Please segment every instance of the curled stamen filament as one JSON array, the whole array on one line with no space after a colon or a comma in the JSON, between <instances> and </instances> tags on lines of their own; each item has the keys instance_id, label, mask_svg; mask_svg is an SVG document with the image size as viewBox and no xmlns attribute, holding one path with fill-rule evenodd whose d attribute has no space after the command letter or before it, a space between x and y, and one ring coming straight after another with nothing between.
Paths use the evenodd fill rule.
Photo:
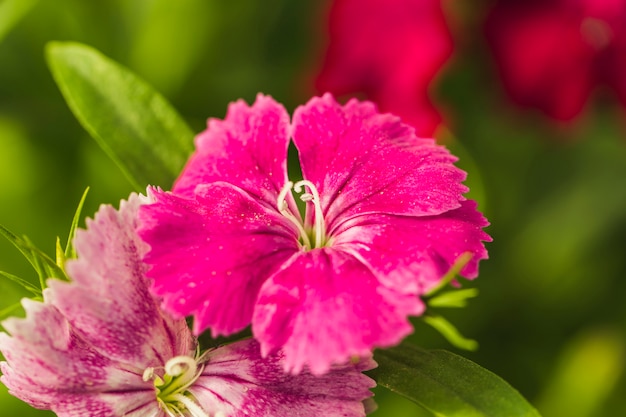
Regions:
<instances>
[{"instance_id":1,"label":"curled stamen filament","mask_svg":"<svg viewBox=\"0 0 626 417\"><path fill-rule=\"evenodd\" d=\"M286 195L290 192L294 185L292 181L288 181L282 189L279 194L277 200L277 207L280 213L295 225L298 230L299 234L302 238L304 246L310 249L311 247L311 243L305 230L299 219L293 215L288 206L286 199Z\"/></svg>"},{"instance_id":2,"label":"curled stamen filament","mask_svg":"<svg viewBox=\"0 0 626 417\"><path fill-rule=\"evenodd\" d=\"M166 363L164 368L166 373L176 378L175 380L160 393L164 398L174 392L180 392L186 390L197 379L203 368L198 371L196 360L187 356L178 356L171 359Z\"/></svg>"},{"instance_id":3,"label":"curled stamen filament","mask_svg":"<svg viewBox=\"0 0 626 417\"><path fill-rule=\"evenodd\" d=\"M315 231L315 247L318 248L322 246L325 238L325 231L323 214L322 212L319 192L313 183L307 180L302 180L295 183L294 187L295 193L302 193L304 185L309 189L309 193L303 193L300 197L303 202L309 202L313 203L314 207L315 223L314 227Z\"/></svg>"},{"instance_id":4,"label":"curled stamen filament","mask_svg":"<svg viewBox=\"0 0 626 417\"><path fill-rule=\"evenodd\" d=\"M196 359L188 356L177 356L167 361L164 367L155 368L151 367L146 368L143 374L143 380L146 381L153 379L157 390L157 400L166 414L171 417L210 417L210 415L196 402L192 396L188 396L187 389L191 387L201 374L204 368L204 354ZM155 369L162 369L166 374L162 377L156 374Z\"/></svg>"}]
</instances>

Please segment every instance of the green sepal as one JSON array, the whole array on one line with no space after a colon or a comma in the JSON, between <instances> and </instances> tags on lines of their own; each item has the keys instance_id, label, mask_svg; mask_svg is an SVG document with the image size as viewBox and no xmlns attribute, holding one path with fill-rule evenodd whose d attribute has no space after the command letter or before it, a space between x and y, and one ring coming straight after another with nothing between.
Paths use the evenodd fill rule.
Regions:
<instances>
[{"instance_id":1,"label":"green sepal","mask_svg":"<svg viewBox=\"0 0 626 417\"><path fill-rule=\"evenodd\" d=\"M450 268L446 274L441 279L438 284L425 294L425 298L431 297L445 287L451 283L457 276L460 272L463 267L470 261L473 256L471 252L465 252L458 257L455 262Z\"/></svg>"},{"instance_id":2,"label":"green sepal","mask_svg":"<svg viewBox=\"0 0 626 417\"><path fill-rule=\"evenodd\" d=\"M461 308L466 307L468 299L475 298L479 292L477 288L469 288L465 289L457 289L439 294L427 300L428 307L441 308Z\"/></svg>"},{"instance_id":3,"label":"green sepal","mask_svg":"<svg viewBox=\"0 0 626 417\"><path fill-rule=\"evenodd\" d=\"M64 270L65 260L66 262L66 257L59 238L58 236L56 240L55 251L55 259L57 266Z\"/></svg>"},{"instance_id":4,"label":"green sepal","mask_svg":"<svg viewBox=\"0 0 626 417\"><path fill-rule=\"evenodd\" d=\"M467 359L444 350L426 350L405 342L401 345L388 349L376 351L374 357L379 366L375 369L367 372L378 384L410 400L439 417L541 417L535 408L526 401L520 393L498 376Z\"/></svg>"},{"instance_id":5,"label":"green sepal","mask_svg":"<svg viewBox=\"0 0 626 417\"><path fill-rule=\"evenodd\" d=\"M450 343L454 346L460 349L471 351L478 349L478 342L472 339L467 338L462 335L455 326L442 316L429 313L420 317L421 320L435 329Z\"/></svg>"}]
</instances>

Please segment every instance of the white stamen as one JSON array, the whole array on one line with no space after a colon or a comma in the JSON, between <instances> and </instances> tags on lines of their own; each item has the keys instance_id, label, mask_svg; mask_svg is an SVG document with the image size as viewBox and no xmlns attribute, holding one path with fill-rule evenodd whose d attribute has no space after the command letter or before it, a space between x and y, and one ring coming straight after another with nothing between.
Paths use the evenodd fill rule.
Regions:
<instances>
[{"instance_id":1,"label":"white stamen","mask_svg":"<svg viewBox=\"0 0 626 417\"><path fill-rule=\"evenodd\" d=\"M300 197L303 202L312 202L314 206L315 223L314 227L315 233L315 247L317 248L322 247L325 237L325 232L323 212L322 212L320 195L314 184L307 180L301 180L294 185L294 189L297 193L301 193L304 186L309 187L309 193L305 193Z\"/></svg>"},{"instance_id":2,"label":"white stamen","mask_svg":"<svg viewBox=\"0 0 626 417\"><path fill-rule=\"evenodd\" d=\"M144 382L146 382L154 378L154 369L153 367L149 367L145 369L142 378Z\"/></svg>"},{"instance_id":3,"label":"white stamen","mask_svg":"<svg viewBox=\"0 0 626 417\"><path fill-rule=\"evenodd\" d=\"M175 394L172 398L184 405L191 415L191 417L210 417L210 415L204 411L201 407L192 400L182 394Z\"/></svg>"},{"instance_id":4,"label":"white stamen","mask_svg":"<svg viewBox=\"0 0 626 417\"><path fill-rule=\"evenodd\" d=\"M281 214L294 224L298 230L298 232L302 239L305 247L311 249L311 243L305 230L301 222L290 210L286 201L286 196L288 192L290 192L294 185L292 181L288 181L283 188L279 194L277 200L277 207Z\"/></svg>"},{"instance_id":5,"label":"white stamen","mask_svg":"<svg viewBox=\"0 0 626 417\"><path fill-rule=\"evenodd\" d=\"M178 376L187 372L190 371L191 374L195 374L197 367L196 360L188 356L177 356L167 361L164 368L166 373L172 376Z\"/></svg>"},{"instance_id":6,"label":"white stamen","mask_svg":"<svg viewBox=\"0 0 626 417\"><path fill-rule=\"evenodd\" d=\"M167 361L164 367L155 368L149 367L145 369L142 377L145 382L153 379L156 390L156 399L160 405L161 409L170 417L211 417L195 400L188 390L200 376L204 368L204 363L206 360L206 351L204 355L194 358L187 356L177 356ZM156 374L156 369L162 369L166 374L162 377Z\"/></svg>"}]
</instances>

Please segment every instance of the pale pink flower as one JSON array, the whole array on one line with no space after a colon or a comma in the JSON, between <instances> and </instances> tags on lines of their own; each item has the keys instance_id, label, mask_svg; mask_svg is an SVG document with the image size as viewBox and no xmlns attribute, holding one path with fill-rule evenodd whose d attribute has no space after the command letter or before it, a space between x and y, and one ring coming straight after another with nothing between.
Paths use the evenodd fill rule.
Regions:
<instances>
[{"instance_id":1,"label":"pale pink flower","mask_svg":"<svg viewBox=\"0 0 626 417\"><path fill-rule=\"evenodd\" d=\"M148 274L154 281L152 291L163 299L163 308L179 317L193 315L196 335L209 327L215 335L236 333L250 324L265 356L278 349L284 350L286 369L296 374L306 366L317 375L354 356L368 355L374 347L393 346L413 330L407 316L421 314L425 307L419 297L435 286L461 254L469 252L473 258L461 271L466 278L476 277L478 260L488 257L481 241L491 239L481 229L488 224L472 202L463 198L465 173L452 164L457 159L431 139L416 138L413 129L391 114L379 114L372 103L353 100L342 106L329 95L314 99L296 109L291 124L286 109L269 97L259 95L252 108L240 101L230 105L226 120L209 119L208 129L195 138L197 148L171 192L152 190L156 203L141 207L139 234L152 247L144 260L153 267ZM304 180L293 183L287 177L287 150L291 136L298 151ZM302 219L291 191L301 192L307 213Z\"/></svg>"},{"instance_id":2,"label":"pale pink flower","mask_svg":"<svg viewBox=\"0 0 626 417\"><path fill-rule=\"evenodd\" d=\"M258 342L251 339L237 342L199 354L196 342L184 320L174 320L160 310L158 302L150 295L144 274L147 267L140 261L148 247L135 235L136 216L139 205L148 199L134 195L117 210L104 205L93 220L88 222L88 231L78 231L75 241L78 259L67 262L67 272L72 281L49 280L43 302L24 300L26 319L12 318L2 323L9 334L0 332L0 349L7 360L0 364L3 375L1 379L12 394L37 408L53 410L59 417L166 416L208 417L295 416L365 416L362 400L368 398L374 382L360 372L375 365L371 359L335 367L324 378L306 374L294 376L283 373L283 354L261 358Z\"/></svg>"}]
</instances>

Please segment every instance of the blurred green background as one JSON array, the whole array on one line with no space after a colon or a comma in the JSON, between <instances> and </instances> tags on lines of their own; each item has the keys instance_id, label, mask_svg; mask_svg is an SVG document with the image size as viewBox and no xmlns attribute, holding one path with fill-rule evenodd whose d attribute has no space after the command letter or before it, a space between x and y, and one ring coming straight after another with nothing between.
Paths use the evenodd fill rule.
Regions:
<instances>
[{"instance_id":1,"label":"blurred green background","mask_svg":"<svg viewBox=\"0 0 626 417\"><path fill-rule=\"evenodd\" d=\"M487 2L453 3L455 54L443 72L434 92L452 133L440 137L461 159L459 165L468 171L471 193L491 222L490 260L483 262L479 279L470 284L482 293L467 308L445 314L463 333L481 342L478 352L458 352L503 377L526 396L545 417L626 416L626 167L626 112L610 101L594 103L575 125L557 125L532 111L515 108L502 92L480 26ZM263 2L247 0L114 0L87 2L79 0L4 0L0 2L0 222L17 234L27 234L38 246L53 254L56 236L65 237L78 200L87 185L91 188L83 213L91 216L102 202L116 204L131 192L131 186L80 126L67 107L44 62L43 49L49 40L71 40L86 43L125 65L150 82L170 100L196 132L204 129L206 117L223 117L228 103L241 97L251 103L257 92L269 93L291 111L312 95L311 79L322 55L325 1L267 0ZM403 399L377 389L378 410L373 416L416 417L429 415ZM0 270L36 279L26 262L10 244L0 240ZM43 416L52 414L32 409L0 390L0 415ZM410 339L423 346L453 349L435 332L416 319L416 332ZM0 310L13 305L25 294L12 283L0 281Z\"/></svg>"}]
</instances>

